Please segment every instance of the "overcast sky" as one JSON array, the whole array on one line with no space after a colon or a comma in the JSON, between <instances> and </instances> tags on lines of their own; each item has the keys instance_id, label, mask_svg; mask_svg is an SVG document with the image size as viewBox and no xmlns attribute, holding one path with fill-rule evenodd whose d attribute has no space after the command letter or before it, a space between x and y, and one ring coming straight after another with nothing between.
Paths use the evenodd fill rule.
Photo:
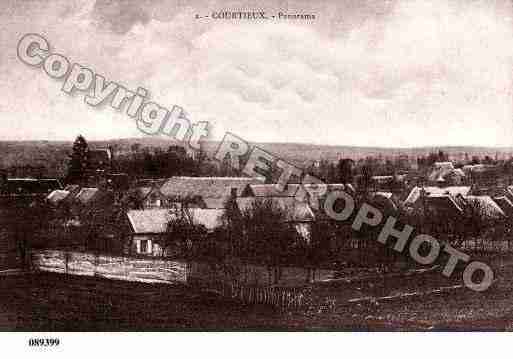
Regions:
<instances>
[{"instance_id":1,"label":"overcast sky","mask_svg":"<svg viewBox=\"0 0 513 359\"><path fill-rule=\"evenodd\" d=\"M229 130L250 141L281 142L301 142L338 145L384 146L390 147L432 145L513 145L513 10L508 1L392 1L348 0L318 1L319 6L310 1L175 1L172 7L169 1L89 1L83 0L31 1L3 0L0 15L0 111L3 127L0 139L27 139L72 140L79 132L89 139L141 136L134 123L127 115L109 108L95 109L83 103L82 95L68 96L60 90L62 82L49 78L44 72L21 63L16 56L17 41L26 33L39 33L47 38L53 50L64 55L73 62L84 64L105 77L135 90L139 85L149 90L151 99L164 106L181 105L193 122L210 120L216 137ZM278 12L315 14L317 20L229 21L193 18L195 14L224 10L264 10L270 15Z\"/></svg>"}]
</instances>

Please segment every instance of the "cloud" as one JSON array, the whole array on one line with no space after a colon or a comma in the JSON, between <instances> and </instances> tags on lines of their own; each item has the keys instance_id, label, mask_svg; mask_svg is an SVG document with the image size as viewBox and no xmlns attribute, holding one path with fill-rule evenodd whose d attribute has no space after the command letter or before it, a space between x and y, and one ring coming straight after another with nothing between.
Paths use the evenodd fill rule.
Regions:
<instances>
[{"instance_id":1,"label":"cloud","mask_svg":"<svg viewBox=\"0 0 513 359\"><path fill-rule=\"evenodd\" d=\"M13 2L8 7L11 21L4 20L0 28L9 35L0 41L1 49L14 49L0 54L0 85L4 93L0 106L3 115L13 119L4 135L22 138L69 138L79 131L88 136L102 138L139 134L127 116L108 109L92 110L78 98L71 98L59 91L59 85L44 74L20 64L13 54L17 41L26 32L44 33L55 49L75 61L86 64L107 78L134 88L142 86L149 90L152 99L165 106L180 105L189 113L192 121L210 120L218 137L228 130L252 141L314 142L322 144L404 146L427 145L511 145L513 105L511 96L513 57L512 8L507 2L421 1L331 1L322 5L296 1L287 2L288 12L314 12L318 18L315 22L269 21L265 23L195 20L194 14L240 7L238 2L197 1L170 5L166 2L96 1L53 1L47 6ZM253 6L271 11L284 8L286 4L269 1Z\"/></svg>"}]
</instances>

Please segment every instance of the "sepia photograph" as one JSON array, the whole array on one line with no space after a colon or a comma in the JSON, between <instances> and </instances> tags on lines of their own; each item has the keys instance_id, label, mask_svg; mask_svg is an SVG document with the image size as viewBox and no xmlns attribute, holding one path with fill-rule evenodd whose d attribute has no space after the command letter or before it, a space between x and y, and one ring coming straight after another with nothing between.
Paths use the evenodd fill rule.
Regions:
<instances>
[{"instance_id":1,"label":"sepia photograph","mask_svg":"<svg viewBox=\"0 0 513 359\"><path fill-rule=\"evenodd\" d=\"M250 335L241 340L238 358L261 339L296 331L286 346L299 348L310 340L296 332L338 332L348 343L356 332L365 343L386 343L387 334L401 332L398 341L413 333L433 333L433 340L477 331L481 341L487 333L513 331L513 156L513 2L505 0L226 0L1 0L0 23L0 211L0 344L20 333L19 350L56 353L65 346L78 348L69 335L78 332L95 342L96 334L110 332L119 343L135 343L153 348L179 340L181 332L223 332L218 341L238 342L240 332ZM192 336L191 346L200 347L215 337Z\"/></svg>"}]
</instances>

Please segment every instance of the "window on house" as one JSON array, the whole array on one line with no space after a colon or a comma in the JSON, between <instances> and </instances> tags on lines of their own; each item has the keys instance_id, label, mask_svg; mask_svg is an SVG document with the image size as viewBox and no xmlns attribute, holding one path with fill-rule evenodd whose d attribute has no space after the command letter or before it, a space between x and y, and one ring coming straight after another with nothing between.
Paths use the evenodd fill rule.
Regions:
<instances>
[{"instance_id":1,"label":"window on house","mask_svg":"<svg viewBox=\"0 0 513 359\"><path fill-rule=\"evenodd\" d=\"M148 249L148 241L146 240L141 240L140 243L140 252L143 253L147 253Z\"/></svg>"}]
</instances>

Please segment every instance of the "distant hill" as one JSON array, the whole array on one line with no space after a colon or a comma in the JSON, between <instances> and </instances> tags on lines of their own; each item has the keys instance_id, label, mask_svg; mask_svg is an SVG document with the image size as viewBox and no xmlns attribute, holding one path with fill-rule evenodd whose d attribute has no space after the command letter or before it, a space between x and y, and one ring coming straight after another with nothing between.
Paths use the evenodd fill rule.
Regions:
<instances>
[{"instance_id":1,"label":"distant hill","mask_svg":"<svg viewBox=\"0 0 513 359\"><path fill-rule=\"evenodd\" d=\"M276 156L293 162L298 165L304 166L308 165L313 161L324 159L331 161L337 161L341 158L349 158L356 160L370 156L375 157L392 158L404 155L415 158L427 155L432 152L437 152L440 150L448 154L452 160L457 160L464 159L466 153L470 159L473 155L481 157L488 156L495 158L496 154L499 158L510 158L513 154L513 147L495 147L449 146L417 147L407 148L370 147L360 146L340 146L292 143L251 143L251 145L256 145ZM125 148L129 149L132 144L139 143L143 146L149 146L166 148L174 144L182 145L181 143L161 137L147 137L145 138L138 138L122 139L110 141L93 142L93 145L98 145L105 146L109 143L115 143ZM212 157L221 142L215 141L207 141L203 143L205 151Z\"/></svg>"},{"instance_id":2,"label":"distant hill","mask_svg":"<svg viewBox=\"0 0 513 359\"><path fill-rule=\"evenodd\" d=\"M293 143L252 143L275 155L291 162L299 166L307 166L313 161L323 159L331 161L336 161L341 158L351 158L356 160L370 156L386 158L392 158L403 155L416 158L433 152L441 150L448 154L451 159L456 160L463 159L466 153L469 157L476 156L483 157L487 155L491 157L508 158L513 155L513 147L488 147L454 146L402 148L363 147L348 146L335 146ZM5 168L15 166L30 165L34 166L41 165L48 168L48 176L63 176L66 169L66 162L72 146L72 141L0 141L0 167ZM99 148L113 146L116 155L122 155L130 152L131 146L137 143L142 147L157 147L165 149L172 145L182 145L182 143L163 137L143 137L94 141L89 141L90 148ZM220 142L209 141L204 143L207 154L212 157Z\"/></svg>"}]
</instances>

